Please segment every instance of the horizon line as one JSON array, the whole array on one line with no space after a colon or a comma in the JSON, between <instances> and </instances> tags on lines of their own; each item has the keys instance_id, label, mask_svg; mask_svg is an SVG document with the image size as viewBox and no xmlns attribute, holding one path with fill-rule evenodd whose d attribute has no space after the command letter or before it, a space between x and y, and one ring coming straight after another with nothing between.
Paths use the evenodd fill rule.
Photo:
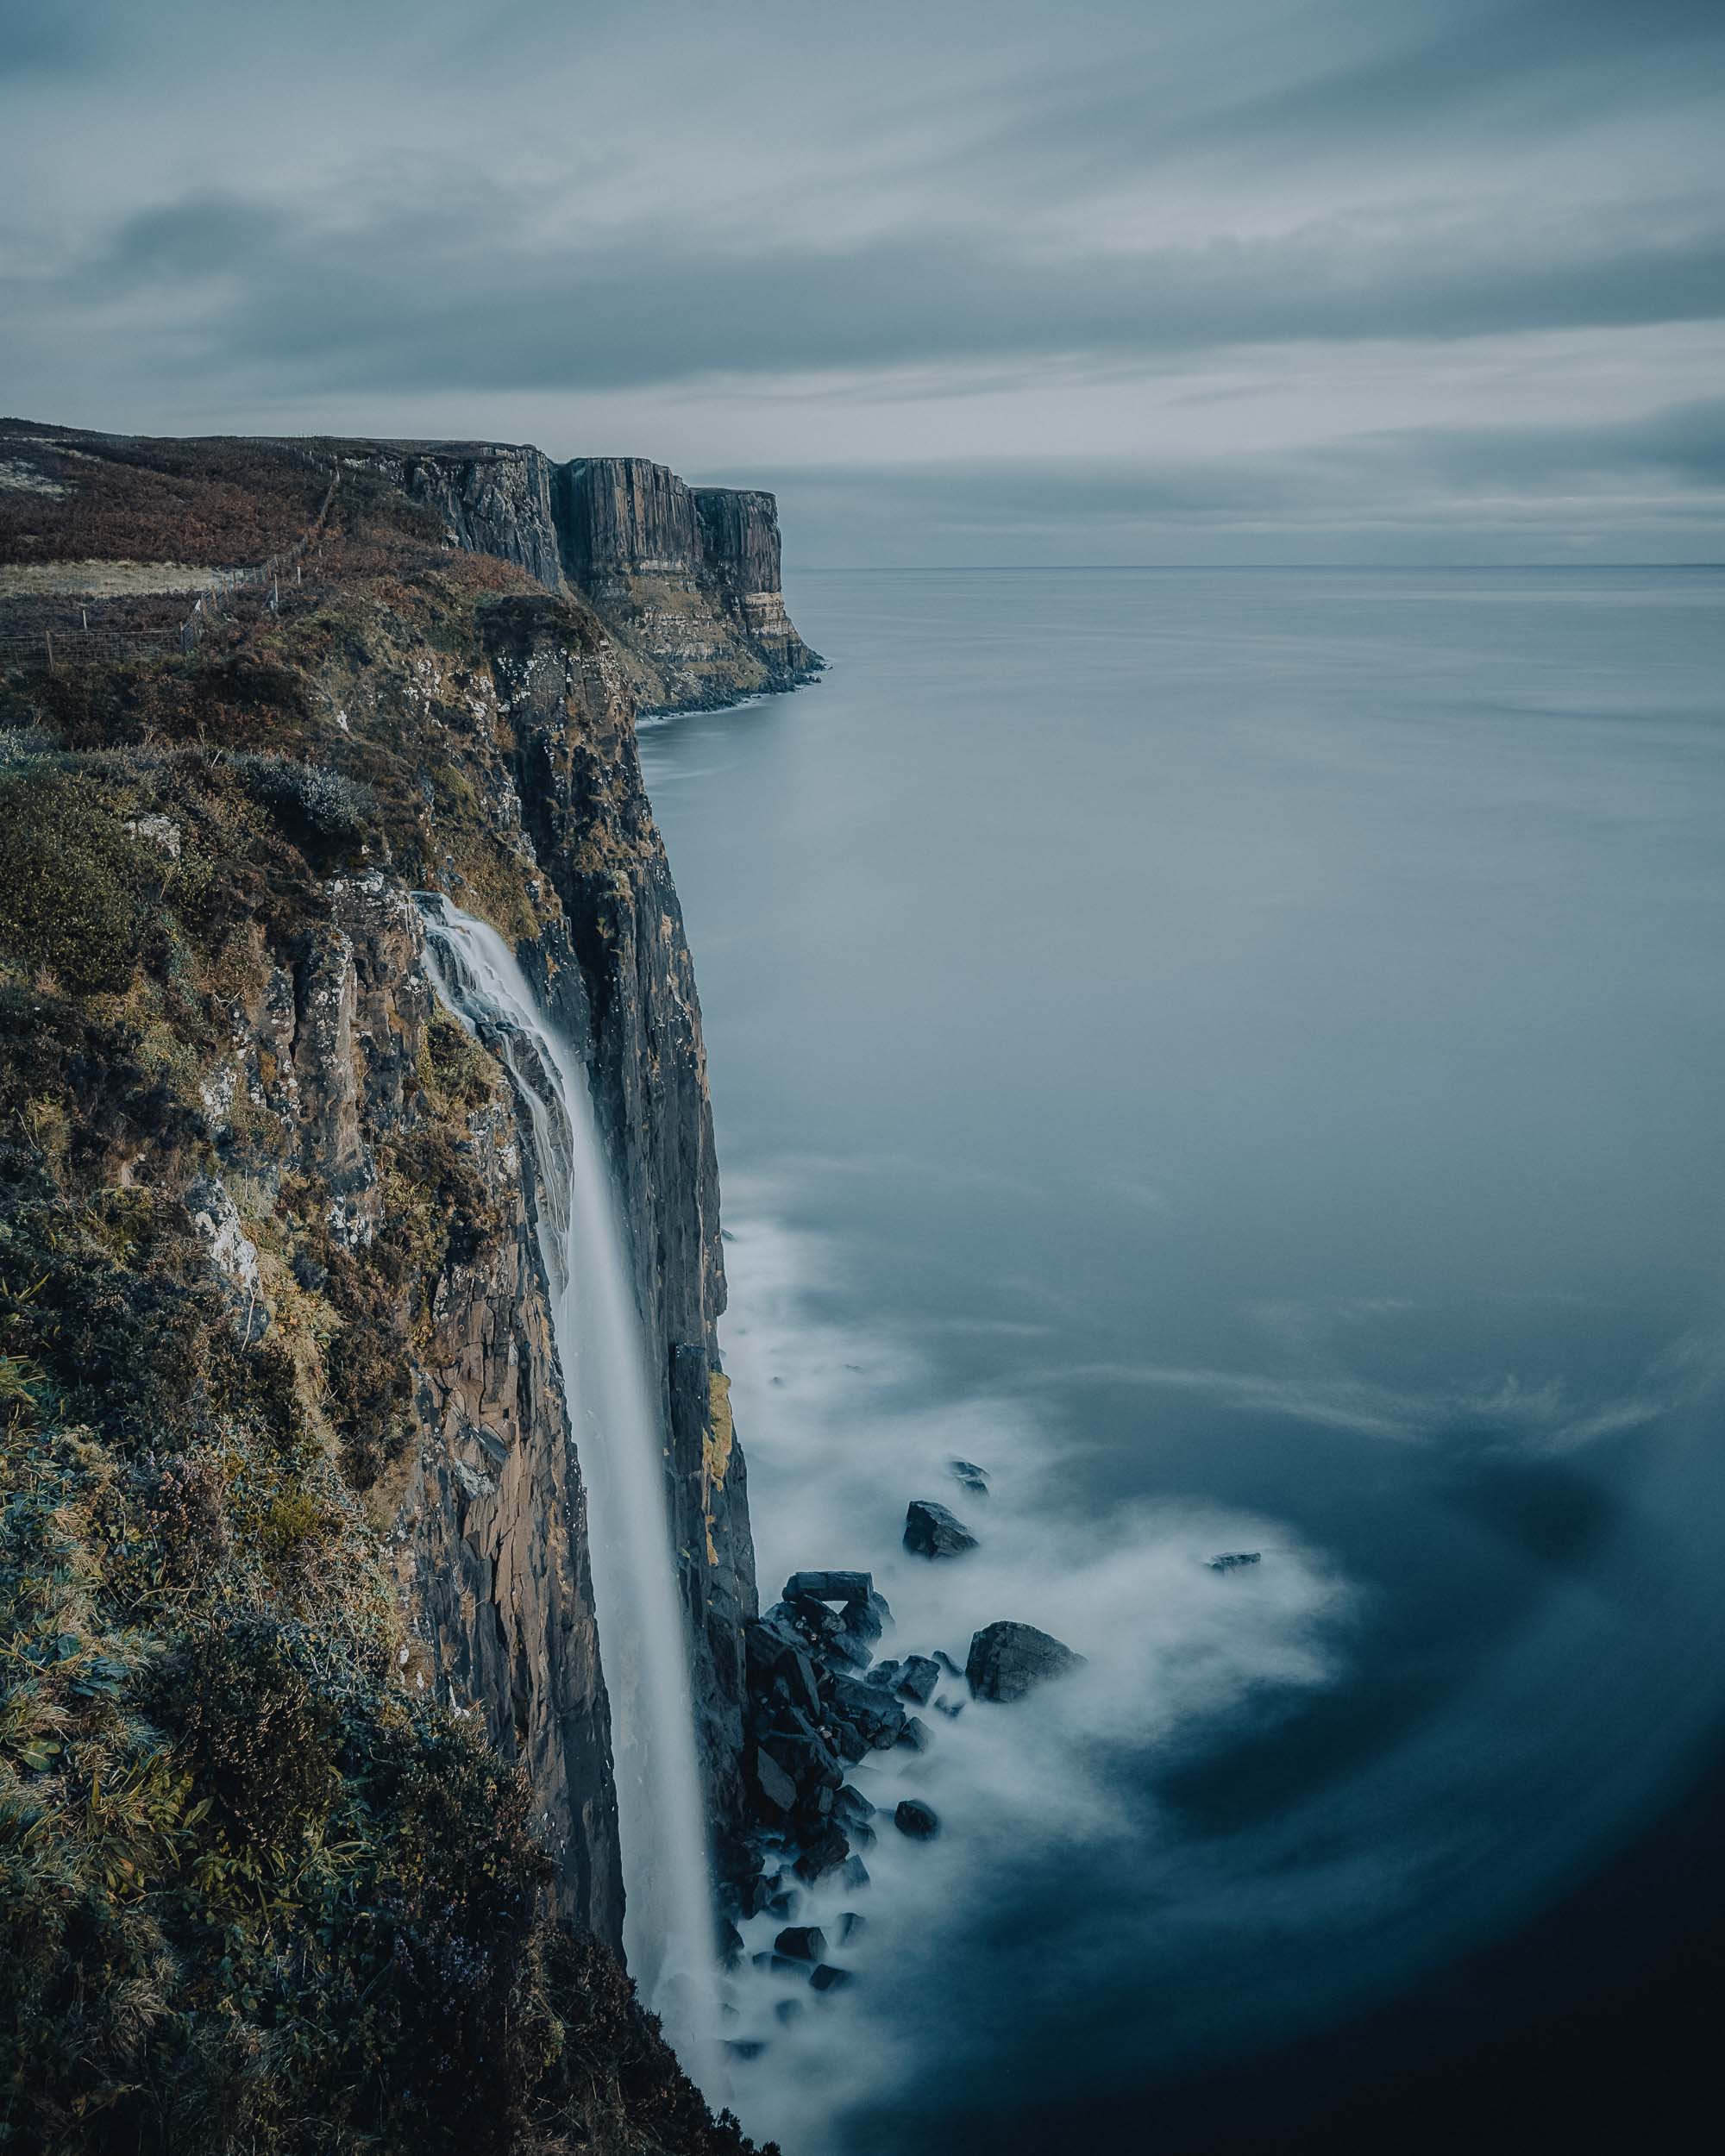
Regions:
<instances>
[{"instance_id":1,"label":"horizon line","mask_svg":"<svg viewBox=\"0 0 1725 2156\"><path fill-rule=\"evenodd\" d=\"M1725 569L1725 561L1580 561L1566 560L1527 561L1441 561L1399 563L1290 561L1126 563L926 563L801 565L791 573L797 575L828 573L1019 573L1221 570L1315 569L1389 573L1491 570L1559 569L1580 571L1638 569Z\"/></svg>"}]
</instances>

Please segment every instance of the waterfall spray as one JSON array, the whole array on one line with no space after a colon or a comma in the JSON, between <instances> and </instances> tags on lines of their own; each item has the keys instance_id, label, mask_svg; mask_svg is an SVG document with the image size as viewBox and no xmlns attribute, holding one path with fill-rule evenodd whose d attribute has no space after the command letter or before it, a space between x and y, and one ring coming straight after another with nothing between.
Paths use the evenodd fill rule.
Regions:
<instances>
[{"instance_id":1,"label":"waterfall spray","mask_svg":"<svg viewBox=\"0 0 1725 2156\"><path fill-rule=\"evenodd\" d=\"M686 1642L664 1488L664 1432L648 1378L642 1325L625 1258L624 1237L582 1066L544 1014L507 943L491 927L430 896L420 899L428 932L428 969L439 995L455 1018L505 1062L529 1121L537 1193L536 1224L572 1434L587 1495L596 1618L610 1704L625 1902L624 1946L630 1971L691 2075L711 2090L717 2081L717 1977L712 1906Z\"/></svg>"}]
</instances>

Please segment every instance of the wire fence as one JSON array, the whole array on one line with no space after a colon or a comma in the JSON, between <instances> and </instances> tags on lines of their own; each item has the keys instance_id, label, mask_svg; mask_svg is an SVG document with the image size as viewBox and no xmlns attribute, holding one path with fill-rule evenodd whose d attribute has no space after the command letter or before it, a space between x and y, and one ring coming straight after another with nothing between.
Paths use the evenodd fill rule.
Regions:
<instances>
[{"instance_id":1,"label":"wire fence","mask_svg":"<svg viewBox=\"0 0 1725 2156\"><path fill-rule=\"evenodd\" d=\"M337 461L314 520L288 549L248 567L216 572L179 628L129 629L107 624L89 625L86 608L81 625L0 630L0 664L42 661L51 672L60 662L87 664L180 652L188 656L198 651L208 626L230 614L233 597L242 591L268 587L268 610L279 613L281 584L291 575L294 584L303 581L304 558L321 536L342 476ZM289 452L322 469L325 460L295 447Z\"/></svg>"}]
</instances>

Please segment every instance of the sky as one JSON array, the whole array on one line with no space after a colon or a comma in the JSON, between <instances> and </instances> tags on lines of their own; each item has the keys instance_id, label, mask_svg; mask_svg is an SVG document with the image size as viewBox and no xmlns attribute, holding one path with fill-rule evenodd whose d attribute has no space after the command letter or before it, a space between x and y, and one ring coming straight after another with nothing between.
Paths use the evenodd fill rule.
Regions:
<instances>
[{"instance_id":1,"label":"sky","mask_svg":"<svg viewBox=\"0 0 1725 2156\"><path fill-rule=\"evenodd\" d=\"M775 486L793 566L1725 561L1725 6L1714 0L312 0L248 9L191 0L0 0L0 409L57 423L144 432L326 432L534 441L553 454L643 454L700 480Z\"/></svg>"}]
</instances>

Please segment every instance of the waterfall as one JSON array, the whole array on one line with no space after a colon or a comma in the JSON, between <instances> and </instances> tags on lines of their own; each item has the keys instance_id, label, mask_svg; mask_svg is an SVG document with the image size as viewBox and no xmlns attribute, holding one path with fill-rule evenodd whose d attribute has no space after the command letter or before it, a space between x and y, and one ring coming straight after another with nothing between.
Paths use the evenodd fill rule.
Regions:
<instances>
[{"instance_id":1,"label":"waterfall","mask_svg":"<svg viewBox=\"0 0 1725 2156\"><path fill-rule=\"evenodd\" d=\"M544 1013L508 945L494 930L433 896L421 896L432 984L454 1016L505 1062L529 1121L537 1188L536 1228L574 1447L586 1491L595 1610L611 1714L625 1907L623 1940L629 1970L692 2077L712 2089L717 2081L717 1978L713 1910L686 1641L665 1491L665 1433L648 1376L643 1327L625 1255L627 1247L584 1069Z\"/></svg>"}]
</instances>

